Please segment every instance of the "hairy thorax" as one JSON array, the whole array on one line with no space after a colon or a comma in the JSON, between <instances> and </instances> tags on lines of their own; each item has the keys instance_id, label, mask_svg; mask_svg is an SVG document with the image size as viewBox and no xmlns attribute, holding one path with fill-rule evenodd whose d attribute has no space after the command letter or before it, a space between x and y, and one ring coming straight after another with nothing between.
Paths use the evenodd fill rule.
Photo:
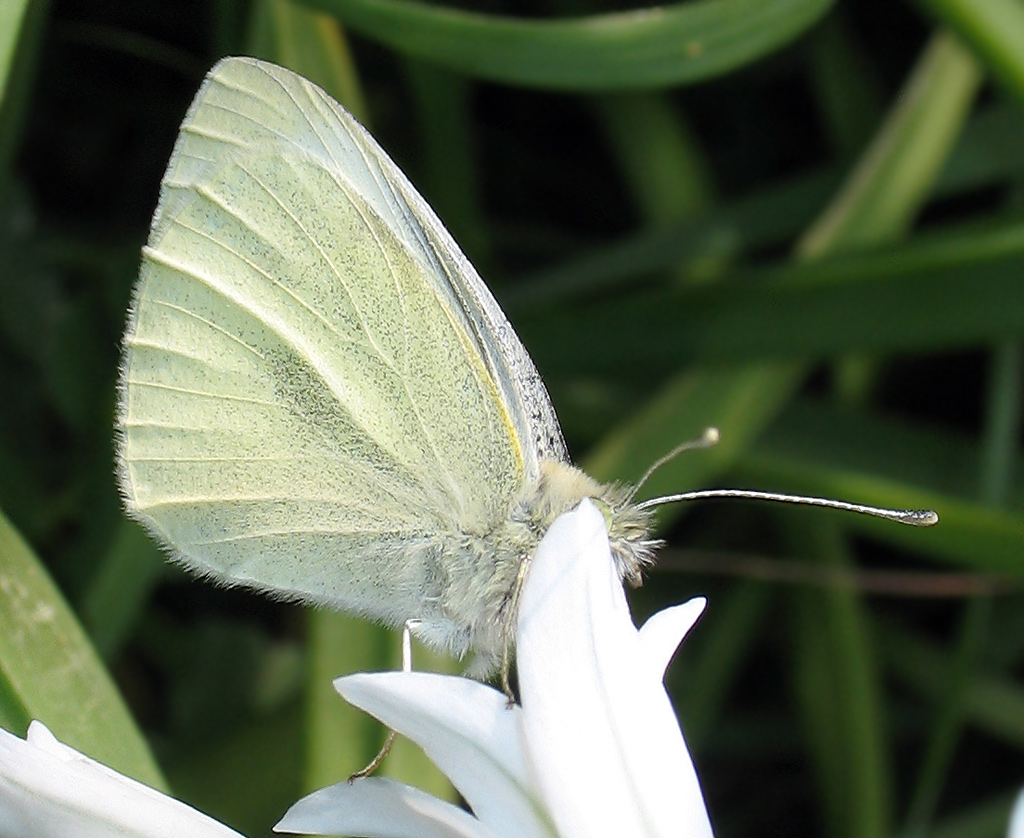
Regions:
<instances>
[{"instance_id":1,"label":"hairy thorax","mask_svg":"<svg viewBox=\"0 0 1024 838\"><path fill-rule=\"evenodd\" d=\"M651 562L657 542L650 538L650 512L636 508L629 487L600 483L573 466L552 460L542 460L540 480L528 485L503 522L483 536L460 535L461 542L445 560L440 607L452 633L444 644L456 655L472 650L478 656L471 665L472 675L483 676L506 664L514 641L515 612L519 594L538 544L558 516L576 507L584 498L590 498L605 517L611 549L620 577L634 586L640 584L643 568ZM424 625L423 633L431 633L431 626Z\"/></svg>"}]
</instances>

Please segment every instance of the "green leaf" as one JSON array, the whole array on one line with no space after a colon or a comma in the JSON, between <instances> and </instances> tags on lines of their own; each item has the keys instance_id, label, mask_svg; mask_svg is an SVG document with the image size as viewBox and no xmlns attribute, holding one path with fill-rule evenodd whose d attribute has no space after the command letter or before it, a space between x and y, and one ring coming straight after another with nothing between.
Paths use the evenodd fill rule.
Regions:
<instances>
[{"instance_id":1,"label":"green leaf","mask_svg":"<svg viewBox=\"0 0 1024 838\"><path fill-rule=\"evenodd\" d=\"M152 590L165 573L167 566L159 548L138 523L123 518L119 523L113 542L97 572L91 580L79 604L79 612L97 650L108 660L112 657L135 628Z\"/></svg>"},{"instance_id":2,"label":"green leaf","mask_svg":"<svg viewBox=\"0 0 1024 838\"><path fill-rule=\"evenodd\" d=\"M819 109L824 116L826 129L832 146L840 157L850 157L859 152L881 119L883 106L879 72L869 61L868 56L850 27L845 25L845 18L840 10L824 21L808 44L810 67L809 80L813 87Z\"/></svg>"},{"instance_id":3,"label":"green leaf","mask_svg":"<svg viewBox=\"0 0 1024 838\"><path fill-rule=\"evenodd\" d=\"M821 624L822 617L809 596L796 597L796 606L789 609L793 635L791 643L793 656L791 679L807 748L814 771L819 798L818 805L825 820L824 835L844 836L843 805L846 799L844 754L835 741L835 731L840 723L837 711L839 685L834 668L836 663Z\"/></svg>"},{"instance_id":4,"label":"green leaf","mask_svg":"<svg viewBox=\"0 0 1024 838\"><path fill-rule=\"evenodd\" d=\"M975 674L966 691L964 712L973 724L998 739L1019 747L1024 746L1024 689L1010 678L996 673ZM879 647L893 673L903 682L925 696L935 700L947 689L947 680L950 667L950 654L914 632L892 626L884 626Z\"/></svg>"},{"instance_id":5,"label":"green leaf","mask_svg":"<svg viewBox=\"0 0 1024 838\"><path fill-rule=\"evenodd\" d=\"M983 61L996 79L1002 82L1019 100L1024 101L1024 6L1017 0L918 0L919 4L937 17L974 49L979 59Z\"/></svg>"},{"instance_id":6,"label":"green leaf","mask_svg":"<svg viewBox=\"0 0 1024 838\"><path fill-rule=\"evenodd\" d=\"M983 76L972 55L948 33L938 33L924 51L895 105L841 190L799 243L798 252L805 257L816 257L838 249L849 250L898 238L907 230L929 194L962 128Z\"/></svg>"},{"instance_id":7,"label":"green leaf","mask_svg":"<svg viewBox=\"0 0 1024 838\"><path fill-rule=\"evenodd\" d=\"M796 642L795 690L804 710L804 722L823 792L829 834L871 837L889 834L892 802L891 781L883 722L881 675L870 640L869 613L862 598L852 590L836 588L823 591L796 590L792 597L792 616ZM811 526L788 510L782 517L786 539L794 553L838 569L851 567L852 557L836 524L820 518Z\"/></svg>"},{"instance_id":8,"label":"green leaf","mask_svg":"<svg viewBox=\"0 0 1024 838\"><path fill-rule=\"evenodd\" d=\"M1018 793L1016 789L1010 794L1001 794L986 798L982 803L959 810L940 820L928 833L929 838L1004 838L1012 809Z\"/></svg>"},{"instance_id":9,"label":"green leaf","mask_svg":"<svg viewBox=\"0 0 1024 838\"><path fill-rule=\"evenodd\" d=\"M954 762L963 735L965 694L977 674L979 657L990 632L991 596L978 596L966 600L953 653L950 657L943 692L934 697L935 711L928 740L912 795L903 831L911 835L923 835L930 827Z\"/></svg>"},{"instance_id":10,"label":"green leaf","mask_svg":"<svg viewBox=\"0 0 1024 838\"><path fill-rule=\"evenodd\" d=\"M32 91L49 9L48 0L0 0L0 185L6 180L32 104Z\"/></svg>"},{"instance_id":11,"label":"green leaf","mask_svg":"<svg viewBox=\"0 0 1024 838\"><path fill-rule=\"evenodd\" d=\"M23 726L31 719L41 719L62 742L107 765L153 787L166 790L162 774L111 678L75 617L34 553L6 519L0 514L0 710L7 721L19 715Z\"/></svg>"},{"instance_id":12,"label":"green leaf","mask_svg":"<svg viewBox=\"0 0 1024 838\"><path fill-rule=\"evenodd\" d=\"M952 231L921 238L905 246L805 265L783 264L774 269L747 272L726 283L658 290L623 298L602 299L574 308L572 317L553 307L524 310L513 322L542 369L551 373L618 372L699 362L728 363L774 359L824 359L848 352L888 352L949 349L1012 339L1024 332L1024 287L1019 280L1024 251L1024 226L1015 221L989 230ZM642 328L625 329L622 324L642 324Z\"/></svg>"},{"instance_id":13,"label":"green leaf","mask_svg":"<svg viewBox=\"0 0 1024 838\"><path fill-rule=\"evenodd\" d=\"M401 633L357 618L321 610L310 610L309 617L306 740L306 768L303 782L307 792L341 781L368 764L383 743L387 730L377 720L345 702L331 685L336 677L354 672L396 669L400 666ZM455 799L451 784L418 747L400 738L378 772L405 781L446 799ZM460 666L450 658L431 653L417 645L414 650L415 668L443 672L457 672Z\"/></svg>"},{"instance_id":14,"label":"green leaf","mask_svg":"<svg viewBox=\"0 0 1024 838\"><path fill-rule=\"evenodd\" d=\"M698 215L711 201L714 191L709 164L691 129L668 94L660 92L609 94L594 98L593 108L633 197L633 202L641 217L656 227Z\"/></svg>"},{"instance_id":15,"label":"green leaf","mask_svg":"<svg viewBox=\"0 0 1024 838\"><path fill-rule=\"evenodd\" d=\"M707 265L717 262L721 265L719 274L743 251L782 244L813 219L815 211L828 197L838 180L834 174L824 171L766 188L708 211L685 223L646 227L609 244L594 246L562 263L520 277L500 294L503 307L518 325L520 311L527 317L544 303L561 298L594 295L606 288L629 287L657 272L686 270L707 279Z\"/></svg>"},{"instance_id":16,"label":"green leaf","mask_svg":"<svg viewBox=\"0 0 1024 838\"><path fill-rule=\"evenodd\" d=\"M10 71L13 65L23 21L29 4L29 0L0 0L0 108L4 104Z\"/></svg>"},{"instance_id":17,"label":"green leaf","mask_svg":"<svg viewBox=\"0 0 1024 838\"><path fill-rule=\"evenodd\" d=\"M687 741L692 749L699 752L703 743L713 738L724 708L724 699L740 676L743 664L756 650L768 609L773 599L769 587L750 581L735 584L714 598L713 604L701 618L699 647L684 671L674 667L668 671L670 694L679 698L677 711L683 718Z\"/></svg>"},{"instance_id":18,"label":"green leaf","mask_svg":"<svg viewBox=\"0 0 1024 838\"><path fill-rule=\"evenodd\" d=\"M397 647L399 634L364 620L324 610L310 610L307 615L306 752L303 786L306 792L343 780L369 763L384 741L386 730L373 718L346 703L333 688L332 679L351 672L389 669L393 655L389 643Z\"/></svg>"},{"instance_id":19,"label":"green leaf","mask_svg":"<svg viewBox=\"0 0 1024 838\"><path fill-rule=\"evenodd\" d=\"M687 270L696 274L716 260L724 267L739 255L768 247L787 246L803 227L808 226L841 179L829 166L817 171L765 187L716 207L687 222L660 227L645 227L608 244L591 247L581 255L521 277L500 295L506 310L527 309L554 298L594 293L608 287L626 287L659 272ZM966 126L935 185L932 197L945 198L989 187L1001 187L1024 174L1024 156L1019 154L1020 137L1024 134L1024 114L1003 102L979 110ZM978 230L962 231L950 230L924 240L939 242L948 235L961 239L960 248L969 249ZM982 246L987 237L980 236Z\"/></svg>"},{"instance_id":20,"label":"green leaf","mask_svg":"<svg viewBox=\"0 0 1024 838\"><path fill-rule=\"evenodd\" d=\"M788 43L815 22L831 6L831 0L705 0L582 18L533 21L437 7L407 0L307 0L309 4L334 14L347 27L407 55L434 61L469 76L508 84L577 91L640 88L693 83L720 75L752 62Z\"/></svg>"},{"instance_id":21,"label":"green leaf","mask_svg":"<svg viewBox=\"0 0 1024 838\"><path fill-rule=\"evenodd\" d=\"M405 78L412 100L412 116L420 146L414 179L432 207L445 221L446 228L451 232L478 270L484 271L491 248L485 223L486 215L481 205L481 173L475 133L476 120L472 109L474 86L463 77L449 72L435 64L409 58L404 63Z\"/></svg>"},{"instance_id":22,"label":"green leaf","mask_svg":"<svg viewBox=\"0 0 1024 838\"><path fill-rule=\"evenodd\" d=\"M630 419L611 433L588 455L583 464L586 471L602 481L621 480L636 481L648 466L681 443L699 437L706 428L713 425L721 431L722 442L710 449L683 453L662 466L650 478L640 493L646 497L682 491L698 487L730 466L773 418L797 385L793 366L764 364L705 372L701 371L681 375L664 387L658 395L636 411Z\"/></svg>"},{"instance_id":23,"label":"green leaf","mask_svg":"<svg viewBox=\"0 0 1024 838\"><path fill-rule=\"evenodd\" d=\"M1024 520L1018 513L984 505L975 501L977 447L948 433L941 439L925 430L909 428L863 413L798 402L764 435L757 450L746 453L736 466L737 479L746 485L856 501L886 507L935 509L940 515L940 525L924 530L865 516L834 512L846 529L957 565L1019 576L1024 575Z\"/></svg>"}]
</instances>

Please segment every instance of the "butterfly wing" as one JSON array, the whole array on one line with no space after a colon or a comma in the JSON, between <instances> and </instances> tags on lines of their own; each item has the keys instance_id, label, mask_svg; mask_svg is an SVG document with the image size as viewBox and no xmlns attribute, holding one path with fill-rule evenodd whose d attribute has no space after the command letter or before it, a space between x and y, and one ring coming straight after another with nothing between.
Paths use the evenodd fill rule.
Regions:
<instances>
[{"instance_id":1,"label":"butterfly wing","mask_svg":"<svg viewBox=\"0 0 1024 838\"><path fill-rule=\"evenodd\" d=\"M285 68L251 58L226 58L211 71L186 120L164 184L178 170L184 181L201 181L225 152L221 145L254 147L280 138L301 149L351 183L355 189L436 279L436 292L445 296L454 315L472 338L503 397L524 450L528 474L536 479L539 459L548 458L568 462L568 454L552 404L533 362L483 281L427 203L365 129L323 90ZM173 207L163 205L176 200L175 189L164 189L154 222L155 229L164 217L173 217ZM221 131L227 112L237 115L226 134ZM207 128L203 141L190 141L184 133L200 133Z\"/></svg>"},{"instance_id":2,"label":"butterfly wing","mask_svg":"<svg viewBox=\"0 0 1024 838\"><path fill-rule=\"evenodd\" d=\"M444 573L437 545L456 543L460 533L483 534L501 520L546 451L564 454L555 418L531 363L484 286L428 207L368 134L324 92L289 71L250 59L225 59L211 71L184 121L161 191L125 340L119 416L119 475L128 508L170 546L176 558L199 573L357 611L393 624L421 614L424 600L437 600ZM541 392L540 408L526 408Z\"/></svg>"}]
</instances>

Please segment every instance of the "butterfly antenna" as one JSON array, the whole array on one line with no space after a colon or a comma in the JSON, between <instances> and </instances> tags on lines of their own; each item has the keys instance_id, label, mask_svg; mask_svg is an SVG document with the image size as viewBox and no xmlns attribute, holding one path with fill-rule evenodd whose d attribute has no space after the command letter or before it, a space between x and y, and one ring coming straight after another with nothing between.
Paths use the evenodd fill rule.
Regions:
<instances>
[{"instance_id":1,"label":"butterfly antenna","mask_svg":"<svg viewBox=\"0 0 1024 838\"><path fill-rule=\"evenodd\" d=\"M709 448L718 443L720 439L720 431L714 427L708 427L699 438L684 442L662 456L653 463L633 487L629 496L631 500L639 490L658 469L681 453L690 450L697 450Z\"/></svg>"},{"instance_id":2,"label":"butterfly antenna","mask_svg":"<svg viewBox=\"0 0 1024 838\"><path fill-rule=\"evenodd\" d=\"M939 520L937 513L931 510L917 509L889 509L822 498L735 489L709 489L671 495L651 499L638 504L637 508L642 510L674 502L713 498L739 498L824 507L874 516L908 525L925 527L937 524Z\"/></svg>"}]
</instances>

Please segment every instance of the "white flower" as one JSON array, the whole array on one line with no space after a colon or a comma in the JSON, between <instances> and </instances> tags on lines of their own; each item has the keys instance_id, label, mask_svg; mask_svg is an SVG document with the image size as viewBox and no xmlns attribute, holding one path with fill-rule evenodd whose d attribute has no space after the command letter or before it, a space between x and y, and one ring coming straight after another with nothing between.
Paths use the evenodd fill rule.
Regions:
<instances>
[{"instance_id":1,"label":"white flower","mask_svg":"<svg viewBox=\"0 0 1024 838\"><path fill-rule=\"evenodd\" d=\"M0 834L5 838L123 838L128 835L143 838L240 838L239 834L181 802L126 777L58 741L42 723L33 721L24 740L0 728Z\"/></svg>"},{"instance_id":2,"label":"white flower","mask_svg":"<svg viewBox=\"0 0 1024 838\"><path fill-rule=\"evenodd\" d=\"M296 803L276 827L277 831L313 834L374 836L594 836L711 836L712 832L696 775L661 679L676 646L704 609L702 598L658 613L638 633L631 621L623 590L615 571L602 516L588 500L575 511L560 517L543 539L535 555L521 599L517 637L519 681L522 706L509 707L501 692L467 679L416 672L360 674L339 678L334 685L345 698L420 745L465 798L473 814L396 781L374 777L324 788Z\"/></svg>"},{"instance_id":3,"label":"white flower","mask_svg":"<svg viewBox=\"0 0 1024 838\"><path fill-rule=\"evenodd\" d=\"M1024 790L1018 796L1011 814L1008 830L1008 838L1024 838Z\"/></svg>"}]
</instances>

